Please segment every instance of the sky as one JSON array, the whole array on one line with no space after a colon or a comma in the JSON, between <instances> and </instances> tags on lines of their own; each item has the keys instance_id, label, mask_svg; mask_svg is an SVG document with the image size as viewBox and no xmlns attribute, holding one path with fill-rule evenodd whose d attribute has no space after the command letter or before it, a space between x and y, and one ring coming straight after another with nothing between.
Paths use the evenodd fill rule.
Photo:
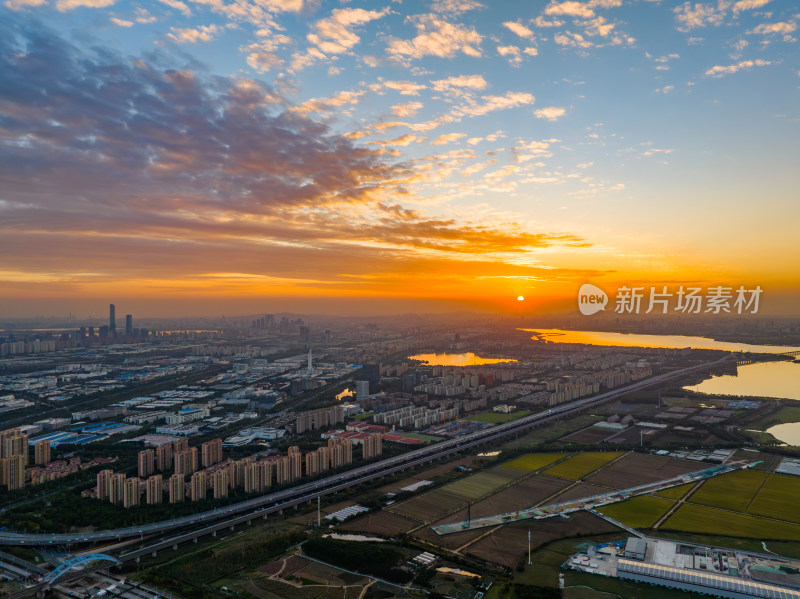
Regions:
<instances>
[{"instance_id":1,"label":"sky","mask_svg":"<svg viewBox=\"0 0 800 599\"><path fill-rule=\"evenodd\" d=\"M480 1L168 0L2 0L0 7L0 314L11 317L41 314L99 314L112 301L124 312L150 316L315 310L343 313L464 309L534 312L573 308L578 287L589 282L612 293L621 286L762 287L761 312L800 315L800 197L800 61L798 57L800 6L793 0L721 0L685 3L653 0Z\"/></svg>"}]
</instances>

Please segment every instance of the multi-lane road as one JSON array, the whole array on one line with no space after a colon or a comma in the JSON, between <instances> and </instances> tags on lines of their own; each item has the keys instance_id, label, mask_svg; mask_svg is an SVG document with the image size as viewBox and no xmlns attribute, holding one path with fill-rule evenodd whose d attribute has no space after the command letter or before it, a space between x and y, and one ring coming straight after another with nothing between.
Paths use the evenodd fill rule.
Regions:
<instances>
[{"instance_id":1,"label":"multi-lane road","mask_svg":"<svg viewBox=\"0 0 800 599\"><path fill-rule=\"evenodd\" d=\"M83 533L41 534L17 533L6 530L0 531L0 545L68 545L156 535L179 529L186 531L195 527L208 528L208 524L215 523L211 528L218 529L234 525L310 501L321 495L328 495L368 481L439 459L478 445L582 411L630 392L661 384L692 372L715 366L729 359L727 355L718 360L654 376L611 391L557 406L516 420L435 444L314 481L212 510L151 524Z\"/></svg>"}]
</instances>

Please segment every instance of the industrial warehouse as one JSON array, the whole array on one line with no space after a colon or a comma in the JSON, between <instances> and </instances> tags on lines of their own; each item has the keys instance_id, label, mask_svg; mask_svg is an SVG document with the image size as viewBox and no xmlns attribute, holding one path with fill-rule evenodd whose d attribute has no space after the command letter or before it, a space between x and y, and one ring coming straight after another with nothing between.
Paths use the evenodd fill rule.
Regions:
<instances>
[{"instance_id":1,"label":"industrial warehouse","mask_svg":"<svg viewBox=\"0 0 800 599\"><path fill-rule=\"evenodd\" d=\"M630 537L626 542L590 547L586 551L574 555L562 566L568 569L732 599L766 598L771 599L800 599L800 561L785 558L718 547L705 546L650 537Z\"/></svg>"}]
</instances>

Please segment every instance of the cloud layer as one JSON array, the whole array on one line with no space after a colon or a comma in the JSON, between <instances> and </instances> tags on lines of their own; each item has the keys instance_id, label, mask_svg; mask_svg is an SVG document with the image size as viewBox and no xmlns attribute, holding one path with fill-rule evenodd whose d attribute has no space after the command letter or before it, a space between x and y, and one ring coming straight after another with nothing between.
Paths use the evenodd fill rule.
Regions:
<instances>
[{"instance_id":1,"label":"cloud layer","mask_svg":"<svg viewBox=\"0 0 800 599\"><path fill-rule=\"evenodd\" d=\"M384 273L427 263L435 272L437 263L459 260L452 272L462 272L471 260L496 262L497 255L517 254L552 245L581 246L585 243L575 235L532 233L514 225L501 227L430 217L396 203L413 174L406 163L387 163L379 151L363 148L307 115L357 102L360 95L342 94L294 105L273 87L245 78L203 77L156 55L144 62L106 51L79 49L44 27L11 22L0 27L0 178L5 184L0 206L0 225L6 274L25 272L30 282L51 280L51 273L73 273L64 279L85 286L98 279L209 280L210 273L239 272L247 275L221 277L228 281L255 276L262 285L354 286L354 274ZM521 94L507 97L485 97L469 110L480 113L533 100ZM481 88L481 78L466 78L446 83ZM433 144L445 144L464 138L462 133L439 136ZM420 108L413 102L396 108L407 115Z\"/></svg>"}]
</instances>

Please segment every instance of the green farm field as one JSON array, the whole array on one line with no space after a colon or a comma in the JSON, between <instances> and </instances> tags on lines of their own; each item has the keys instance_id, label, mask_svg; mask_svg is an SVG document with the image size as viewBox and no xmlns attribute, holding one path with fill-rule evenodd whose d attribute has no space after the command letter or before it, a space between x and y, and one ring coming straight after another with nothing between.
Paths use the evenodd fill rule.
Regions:
<instances>
[{"instance_id":1,"label":"green farm field","mask_svg":"<svg viewBox=\"0 0 800 599\"><path fill-rule=\"evenodd\" d=\"M750 505L748 512L755 515L760 515L793 522L800 523L800 511L797 506L798 497L800 497L800 479L794 476L781 474L772 474L767 479Z\"/></svg>"},{"instance_id":2,"label":"green farm field","mask_svg":"<svg viewBox=\"0 0 800 599\"><path fill-rule=\"evenodd\" d=\"M624 454L620 452L592 452L578 454L565 461L546 469L545 473L549 475L570 480L579 480L604 465L605 465Z\"/></svg>"},{"instance_id":3,"label":"green farm field","mask_svg":"<svg viewBox=\"0 0 800 599\"><path fill-rule=\"evenodd\" d=\"M753 470L737 470L707 480L691 497L691 502L711 507L715 507L740 512L746 512L749 504L769 475L765 472Z\"/></svg>"},{"instance_id":4,"label":"green farm field","mask_svg":"<svg viewBox=\"0 0 800 599\"><path fill-rule=\"evenodd\" d=\"M562 453L547 453L543 454L526 454L502 464L503 467L516 469L530 472L539 470L549 465L567 455Z\"/></svg>"},{"instance_id":5,"label":"green farm field","mask_svg":"<svg viewBox=\"0 0 800 599\"><path fill-rule=\"evenodd\" d=\"M800 422L800 406L785 405L774 413L757 420L751 422L747 427L761 430L765 430L777 424Z\"/></svg>"},{"instance_id":6,"label":"green farm field","mask_svg":"<svg viewBox=\"0 0 800 599\"><path fill-rule=\"evenodd\" d=\"M626 501L602 507L597 510L633 528L650 528L674 505L674 501L651 496L644 495L642 496L634 497Z\"/></svg>"},{"instance_id":7,"label":"green farm field","mask_svg":"<svg viewBox=\"0 0 800 599\"><path fill-rule=\"evenodd\" d=\"M693 482L688 484L680 485L675 487L671 487L657 492L655 495L658 497L677 500L681 498L693 487Z\"/></svg>"},{"instance_id":8,"label":"green farm field","mask_svg":"<svg viewBox=\"0 0 800 599\"><path fill-rule=\"evenodd\" d=\"M692 504L682 505L662 526L666 530L706 534L752 538L762 540L800 540L800 526L788 524L759 517L731 512Z\"/></svg>"}]
</instances>

